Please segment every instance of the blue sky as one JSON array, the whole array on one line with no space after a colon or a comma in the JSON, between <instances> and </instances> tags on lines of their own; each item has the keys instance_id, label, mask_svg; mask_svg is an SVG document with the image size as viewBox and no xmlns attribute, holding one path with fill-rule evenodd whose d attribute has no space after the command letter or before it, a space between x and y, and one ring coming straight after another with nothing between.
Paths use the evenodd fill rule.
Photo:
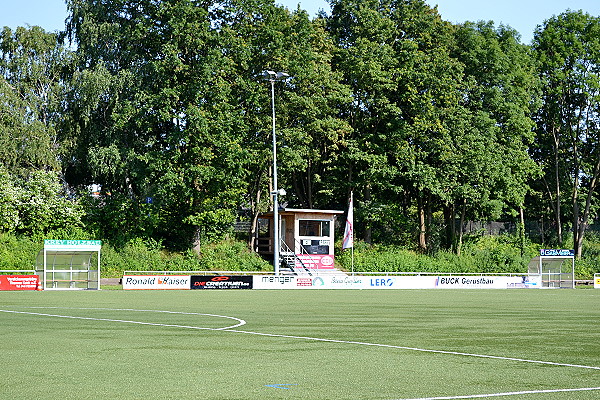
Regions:
<instances>
[{"instance_id":1,"label":"blue sky","mask_svg":"<svg viewBox=\"0 0 600 400\"><path fill-rule=\"evenodd\" d=\"M498 25L502 23L515 29L521 34L523 43L529 43L536 27L552 16L560 13L569 8L573 10L582 10L592 15L600 16L600 0L594 0L484 0L425 0L430 6L438 5L438 9L443 19L456 23L467 21L492 20ZM0 0L0 26L7 26L12 27L30 25L38 25L49 31L61 30L64 26L64 21L67 15L64 0ZM295 10L298 4L314 16L321 8L329 13L329 6L327 0L274 0L279 4Z\"/></svg>"}]
</instances>

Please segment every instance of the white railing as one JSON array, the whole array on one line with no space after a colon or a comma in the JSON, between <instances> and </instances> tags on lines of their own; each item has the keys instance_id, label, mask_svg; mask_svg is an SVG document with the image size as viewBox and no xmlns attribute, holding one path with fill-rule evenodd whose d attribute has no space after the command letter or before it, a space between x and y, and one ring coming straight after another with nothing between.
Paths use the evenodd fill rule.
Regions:
<instances>
[{"instance_id":1,"label":"white railing","mask_svg":"<svg viewBox=\"0 0 600 400\"><path fill-rule=\"evenodd\" d=\"M286 252L290 256L288 257L293 257L294 261L294 271L293 272L297 273L297 267L303 268L305 272L312 276L312 271L304 264L303 260L299 258L296 254L295 250L292 250L287 244L284 240L281 240L281 244L280 249L281 247L282 252ZM297 264L298 262L299 266Z\"/></svg>"},{"instance_id":2,"label":"white railing","mask_svg":"<svg viewBox=\"0 0 600 400\"><path fill-rule=\"evenodd\" d=\"M4 275L16 273L20 273L25 274L25 273L34 274L36 273L36 270L0 270L0 275Z\"/></svg>"},{"instance_id":3,"label":"white railing","mask_svg":"<svg viewBox=\"0 0 600 400\"><path fill-rule=\"evenodd\" d=\"M394 271L386 272L373 272L355 271L355 274L360 275L377 275L381 276L394 275L421 276L426 276L430 275L437 276L537 276L540 274L534 273L522 273L518 272L508 273L484 272L416 272L392 272Z\"/></svg>"},{"instance_id":4,"label":"white railing","mask_svg":"<svg viewBox=\"0 0 600 400\"><path fill-rule=\"evenodd\" d=\"M123 272L123 275L265 275L274 274L274 271L216 271L212 270L196 271L136 271L128 270Z\"/></svg>"}]
</instances>

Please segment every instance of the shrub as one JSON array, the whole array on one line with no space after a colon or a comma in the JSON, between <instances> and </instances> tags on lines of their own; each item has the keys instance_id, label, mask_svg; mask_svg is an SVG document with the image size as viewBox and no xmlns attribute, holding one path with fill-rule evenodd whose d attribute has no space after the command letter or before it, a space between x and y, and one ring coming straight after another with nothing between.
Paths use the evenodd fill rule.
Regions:
<instances>
[{"instance_id":1,"label":"shrub","mask_svg":"<svg viewBox=\"0 0 600 400\"><path fill-rule=\"evenodd\" d=\"M354 252L354 270L365 272L444 272L467 273L526 273L528 263L540 250L527 240L523 248L520 238L515 239L512 234L502 236L486 236L476 237L463 244L461 256L447 251L439 251L433 255L425 255L399 246L369 245L362 242L356 242ZM341 251L341 245L338 245L337 262L342 269L348 270L352 268L351 251Z\"/></svg>"},{"instance_id":2,"label":"shrub","mask_svg":"<svg viewBox=\"0 0 600 400\"><path fill-rule=\"evenodd\" d=\"M163 249L156 241L138 239L129 240L123 247L117 249L107 243L103 244L102 253L102 264L101 268L103 277L121 277L124 271L192 271L215 270L248 271L265 271L270 269L270 265L256 254L248 250L244 242L228 239L204 245L201 250L202 254L198 255L191 250L181 253L169 252Z\"/></svg>"},{"instance_id":3,"label":"shrub","mask_svg":"<svg viewBox=\"0 0 600 400\"><path fill-rule=\"evenodd\" d=\"M43 248L43 244L31 238L7 233L0 233L0 270L24 269L34 269L35 267L37 254Z\"/></svg>"},{"instance_id":4,"label":"shrub","mask_svg":"<svg viewBox=\"0 0 600 400\"><path fill-rule=\"evenodd\" d=\"M203 270L223 270L246 271L266 271L271 270L270 264L261 258L255 253L249 250L245 242L227 239L203 246L201 250L200 264Z\"/></svg>"}]
</instances>

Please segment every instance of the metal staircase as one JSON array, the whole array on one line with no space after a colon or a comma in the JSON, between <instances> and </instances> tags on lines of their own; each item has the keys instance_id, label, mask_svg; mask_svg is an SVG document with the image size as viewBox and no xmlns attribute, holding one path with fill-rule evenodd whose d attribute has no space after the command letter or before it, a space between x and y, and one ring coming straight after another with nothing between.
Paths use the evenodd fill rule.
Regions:
<instances>
[{"instance_id":1,"label":"metal staircase","mask_svg":"<svg viewBox=\"0 0 600 400\"><path fill-rule=\"evenodd\" d=\"M299 259L292 249L291 250L285 241L281 240L280 255L280 262L283 264L280 268L280 272L297 275L302 274L313 275L311 270L304 264L300 258Z\"/></svg>"}]
</instances>

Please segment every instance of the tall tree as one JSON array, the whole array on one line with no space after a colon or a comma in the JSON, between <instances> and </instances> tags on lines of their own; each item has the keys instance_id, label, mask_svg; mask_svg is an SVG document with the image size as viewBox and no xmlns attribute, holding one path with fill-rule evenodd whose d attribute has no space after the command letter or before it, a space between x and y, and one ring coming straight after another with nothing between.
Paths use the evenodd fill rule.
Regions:
<instances>
[{"instance_id":1,"label":"tall tree","mask_svg":"<svg viewBox=\"0 0 600 400\"><path fill-rule=\"evenodd\" d=\"M219 43L219 22L224 12L233 13L227 6L235 6L234 2L200 2L181 0L167 2L118 0L108 1L73 0L68 3L70 14L67 31L77 44L80 66L76 76L80 82L73 94L72 119L76 124L78 143L70 167L72 181L82 184L96 183L102 185L104 192L112 194L104 199L104 204L115 203L113 208L128 208L136 217L121 229L140 233L138 226L151 225L148 232L165 240L169 246L182 247L199 243L200 236L221 232L234 218L243 184L244 171L241 167L245 154L237 128L241 116L231 95L231 86L234 79L226 50Z\"/></svg>"},{"instance_id":2,"label":"tall tree","mask_svg":"<svg viewBox=\"0 0 600 400\"><path fill-rule=\"evenodd\" d=\"M68 197L61 179L60 162L64 153L64 143L60 128L65 87L64 73L71 63L71 53L58 41L55 34L45 32L42 28L35 26L30 28L18 27L15 31L5 26L0 36L0 231L17 232L28 234L36 234L71 226L79 226L81 222L81 210L77 202Z\"/></svg>"},{"instance_id":3,"label":"tall tree","mask_svg":"<svg viewBox=\"0 0 600 400\"><path fill-rule=\"evenodd\" d=\"M370 215L357 215L373 227L377 222L388 225L379 230L389 237L390 221L399 220L391 215L399 213L396 204L404 204L404 214L413 204L417 209L415 224L419 248L426 249L428 245L428 228L433 205L445 196L441 172L437 173L449 142L450 131L446 121L458 101L458 85L461 69L460 64L450 58L449 51L452 44L452 25L441 20L439 13L420 0L372 0L368 1L332 0L332 14L329 25L339 48L335 61L336 68L344 73L345 82L353 89L353 103L346 113L355 133L349 142L349 150L345 159L357 190L357 202L362 201ZM371 230L368 226L364 231L366 241L371 240Z\"/></svg>"},{"instance_id":4,"label":"tall tree","mask_svg":"<svg viewBox=\"0 0 600 400\"><path fill-rule=\"evenodd\" d=\"M600 104L600 18L578 11L567 11L546 21L536 30L533 45L539 65L539 74L543 84L543 104L538 115L538 159L544 170L547 196L553 210L559 245L563 242L563 216L571 216L575 254L581 256L584 236L590 219L596 216L597 198L596 191L600 174L600 124L599 114ZM568 203L567 212L562 208Z\"/></svg>"},{"instance_id":5,"label":"tall tree","mask_svg":"<svg viewBox=\"0 0 600 400\"><path fill-rule=\"evenodd\" d=\"M461 102L467 113L464 141L457 151L462 154L457 181L460 193L456 193L454 205L460 209L461 221L465 220L465 213L469 208L471 218L486 220L499 218L506 212L521 216L519 225L524 223L521 213L529 187L530 178L537 175L538 169L528 153L534 137L534 123L531 117L538 107L538 82L533 61L528 47L520 43L517 32L506 26L495 27L491 22L468 23L456 27L456 47L453 54L464 66L464 72Z\"/></svg>"},{"instance_id":6,"label":"tall tree","mask_svg":"<svg viewBox=\"0 0 600 400\"><path fill-rule=\"evenodd\" d=\"M340 157L347 145L347 138L352 129L347 121L342 118L342 110L350 104L351 93L348 87L341 82L343 75L339 72L333 72L331 64L335 45L325 30L324 20L319 18L310 22L306 11L295 11L292 16L287 32L292 41L287 58L288 69L293 76L286 106L282 114L284 124L282 153L283 161L281 170L284 177L293 190L295 205L310 208L341 206L344 202L348 188L348 181L344 171L340 171Z\"/></svg>"},{"instance_id":7,"label":"tall tree","mask_svg":"<svg viewBox=\"0 0 600 400\"><path fill-rule=\"evenodd\" d=\"M306 12L299 9L291 12L268 1L232 2L219 13L219 19L213 23L218 29L219 41L231 70L232 77L229 83L232 97L237 104L236 109L239 114L236 130L243 138L244 168L248 174L245 200L250 209L253 221L272 204L269 200L272 158L271 103L271 87L260 75L265 70L285 71L291 76L289 80L275 84L276 122L279 186L286 188L287 194L281 201L300 207L331 207L337 198L335 181L338 175L334 173L338 165L333 161L339 156L349 125L339 117L339 107L350 100L349 89L340 83L341 75L331 71L333 43L325 31L323 19L310 20Z\"/></svg>"},{"instance_id":8,"label":"tall tree","mask_svg":"<svg viewBox=\"0 0 600 400\"><path fill-rule=\"evenodd\" d=\"M13 31L7 27L3 28L0 39L0 162L12 174L22 175L34 170L59 170L59 149L56 125L60 117L60 107L64 88L61 74L69 59L69 52L58 43L55 34L45 32L42 28L35 26L30 28L19 27Z\"/></svg>"}]
</instances>

